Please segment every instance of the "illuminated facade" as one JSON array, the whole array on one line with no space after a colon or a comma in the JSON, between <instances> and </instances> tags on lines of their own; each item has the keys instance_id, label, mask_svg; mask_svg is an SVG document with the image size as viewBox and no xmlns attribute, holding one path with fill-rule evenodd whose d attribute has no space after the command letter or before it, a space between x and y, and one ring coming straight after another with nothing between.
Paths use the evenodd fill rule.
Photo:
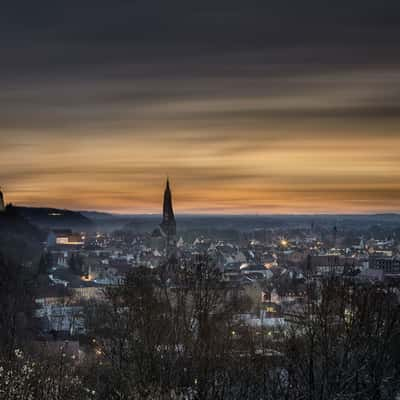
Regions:
<instances>
[{"instance_id":1,"label":"illuminated facade","mask_svg":"<svg viewBox=\"0 0 400 400\"><path fill-rule=\"evenodd\" d=\"M65 246L80 246L84 244L85 237L78 233L74 233L68 229L55 229L50 232L47 239L47 245L50 247L58 245Z\"/></svg>"}]
</instances>

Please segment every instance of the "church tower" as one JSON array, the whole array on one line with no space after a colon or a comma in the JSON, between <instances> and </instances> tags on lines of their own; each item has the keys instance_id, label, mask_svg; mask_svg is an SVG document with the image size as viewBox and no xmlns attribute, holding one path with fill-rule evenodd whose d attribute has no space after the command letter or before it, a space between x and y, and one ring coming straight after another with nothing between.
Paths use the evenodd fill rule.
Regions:
<instances>
[{"instance_id":1,"label":"church tower","mask_svg":"<svg viewBox=\"0 0 400 400\"><path fill-rule=\"evenodd\" d=\"M160 229L162 234L166 239L166 249L167 255L171 255L171 250L175 247L176 241L176 223L173 209L172 200L172 195L169 182L169 179L167 179L166 186L164 193L163 208L163 217L162 221L160 225Z\"/></svg>"}]
</instances>

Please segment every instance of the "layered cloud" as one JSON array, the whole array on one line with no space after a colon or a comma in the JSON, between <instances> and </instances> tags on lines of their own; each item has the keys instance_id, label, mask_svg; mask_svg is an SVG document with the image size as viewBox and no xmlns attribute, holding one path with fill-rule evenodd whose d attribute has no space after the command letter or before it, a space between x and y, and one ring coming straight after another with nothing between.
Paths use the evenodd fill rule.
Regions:
<instances>
[{"instance_id":1,"label":"layered cloud","mask_svg":"<svg viewBox=\"0 0 400 400\"><path fill-rule=\"evenodd\" d=\"M176 1L168 4L158 1L120 2L110 7L103 1L83 7L73 2L67 7L50 3L45 8L23 2L25 13L19 15L14 6L7 6L2 17L2 63L0 67L0 184L7 190L8 198L19 204L43 205L128 212L158 212L164 178L168 174L171 178L178 212L274 213L399 211L400 207L400 159L398 155L400 140L400 62L397 50L400 33L398 4L392 1L380 6L375 2L340 2L329 8L318 2L302 2L303 6L280 3L266 7L265 2L204 2L202 6Z\"/></svg>"}]
</instances>

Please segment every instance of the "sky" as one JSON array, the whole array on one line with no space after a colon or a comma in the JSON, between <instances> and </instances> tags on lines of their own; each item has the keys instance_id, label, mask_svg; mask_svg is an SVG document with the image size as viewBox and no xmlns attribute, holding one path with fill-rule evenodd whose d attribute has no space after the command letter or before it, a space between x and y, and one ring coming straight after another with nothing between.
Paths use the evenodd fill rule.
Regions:
<instances>
[{"instance_id":1,"label":"sky","mask_svg":"<svg viewBox=\"0 0 400 400\"><path fill-rule=\"evenodd\" d=\"M40 1L16 0L2 5L0 17L0 182L7 199L15 204L130 213L156 213L161 211L162 192L167 174L170 178L176 213L272 214L277 213L355 213L400 212L400 3L396 0L279 1L233 0L132 0Z\"/></svg>"}]
</instances>

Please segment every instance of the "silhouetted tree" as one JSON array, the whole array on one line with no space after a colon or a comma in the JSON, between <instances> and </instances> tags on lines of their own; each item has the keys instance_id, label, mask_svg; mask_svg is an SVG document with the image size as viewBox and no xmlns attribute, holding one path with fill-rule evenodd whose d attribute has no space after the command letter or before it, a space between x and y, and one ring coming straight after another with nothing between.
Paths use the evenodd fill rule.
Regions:
<instances>
[{"instance_id":1,"label":"silhouetted tree","mask_svg":"<svg viewBox=\"0 0 400 400\"><path fill-rule=\"evenodd\" d=\"M18 264L6 259L0 254L0 352L7 354L11 352L25 338L29 332L27 328L33 304L30 289L31 278L25 268Z\"/></svg>"},{"instance_id":2,"label":"silhouetted tree","mask_svg":"<svg viewBox=\"0 0 400 400\"><path fill-rule=\"evenodd\" d=\"M399 345L400 333L400 311L396 290L385 286L355 284L353 281L336 278L330 278L323 281L320 290L320 300L310 302L304 313L298 316L298 322L293 325L288 338L284 345L286 357L286 367L289 372L289 381L288 399L296 399L302 396L307 399L393 399L400 383L399 366L392 350Z\"/></svg>"},{"instance_id":3,"label":"silhouetted tree","mask_svg":"<svg viewBox=\"0 0 400 400\"><path fill-rule=\"evenodd\" d=\"M308 292L302 309L285 317L289 323L273 334L267 326L251 326L239 318L247 301L239 286L225 284L219 278L219 273L208 259L197 262L180 263L158 270L138 268L129 273L124 284L106 289L106 301L93 303L87 307L87 332L93 339L93 358L91 371L96 378L99 399L160 399L177 397L199 399L249 399L260 398L273 400L322 399L392 399L399 390L400 375L399 362L400 323L399 306L396 289L384 286L357 283L351 279L333 278L308 283Z\"/></svg>"}]
</instances>

